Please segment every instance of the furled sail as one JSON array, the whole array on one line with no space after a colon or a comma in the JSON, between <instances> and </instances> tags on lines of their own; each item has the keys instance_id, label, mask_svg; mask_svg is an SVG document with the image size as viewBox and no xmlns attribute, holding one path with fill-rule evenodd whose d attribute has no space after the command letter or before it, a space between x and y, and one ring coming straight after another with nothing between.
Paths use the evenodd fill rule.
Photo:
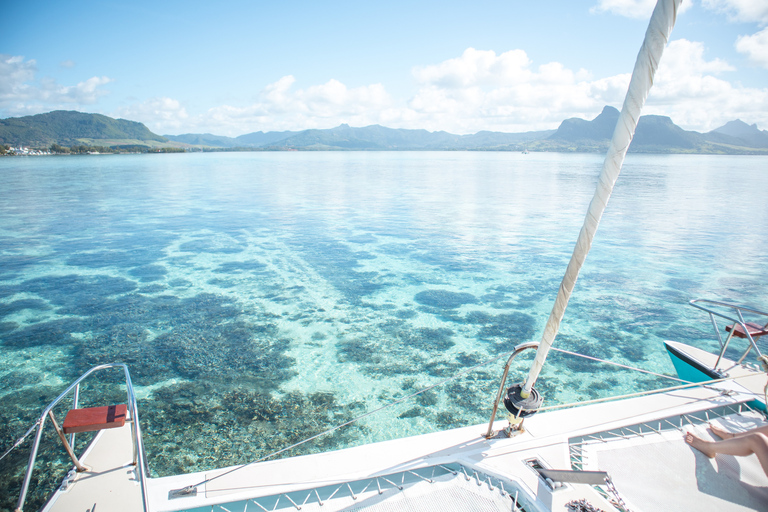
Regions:
<instances>
[{"instance_id":1,"label":"furled sail","mask_svg":"<svg viewBox=\"0 0 768 512\"><path fill-rule=\"evenodd\" d=\"M627 151L632 139L645 101L652 85L655 73L675 22L678 9L682 0L658 0L650 20L643 43L637 58L627 93L603 166L595 193L589 207L572 255L559 289L553 308L547 321L537 353L522 391L523 397L528 395L538 377L551 346L554 341L581 268L590 249L601 218L621 169Z\"/></svg>"}]
</instances>

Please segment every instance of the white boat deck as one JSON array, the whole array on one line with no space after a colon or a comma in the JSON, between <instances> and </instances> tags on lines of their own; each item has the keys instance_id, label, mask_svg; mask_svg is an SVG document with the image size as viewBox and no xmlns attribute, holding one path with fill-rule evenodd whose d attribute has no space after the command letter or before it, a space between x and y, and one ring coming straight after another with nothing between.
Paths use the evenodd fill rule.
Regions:
<instances>
[{"instance_id":1,"label":"white boat deck","mask_svg":"<svg viewBox=\"0 0 768 512\"><path fill-rule=\"evenodd\" d=\"M532 459L551 469L607 470L631 511L690 510L693 503L697 510L768 510L768 479L754 458L715 457L712 461L684 443L682 431L692 427L705 436L706 418L702 412L749 402L761 394L766 375L755 371L745 382L751 390L733 382L706 388L691 388L662 394L536 414L525 421L525 432L512 438L484 439L485 424L336 451L253 464L229 473L231 468L148 480L148 494L151 511L204 510L286 510L301 506L301 510L453 510L442 504L445 495L461 496L458 510L469 509L510 510L515 487L526 510L566 510L567 503L580 498L607 512L614 508L591 484L567 484L553 491L526 462ZM82 460L97 474L110 477L112 484L83 473L65 492L58 492L46 511L142 510L141 493L131 461L130 429L126 427L103 432ZM759 415L749 412L719 420L739 429L754 425ZM195 495L170 499L169 492L205 481ZM434 483L421 480L441 464L447 468L432 472ZM483 489L493 491L484 495L474 492ZM460 471L453 479L447 470ZM398 489L407 476L411 482ZM495 426L498 430L507 423L500 421Z\"/></svg>"},{"instance_id":2,"label":"white boat deck","mask_svg":"<svg viewBox=\"0 0 768 512\"><path fill-rule=\"evenodd\" d=\"M135 467L132 463L133 457L133 447L130 423L126 422L125 426L100 431L92 443L80 459L89 470L82 473L69 473L75 478L65 482L60 489L56 491L42 512L74 512L139 511L143 510L141 491Z\"/></svg>"}]
</instances>

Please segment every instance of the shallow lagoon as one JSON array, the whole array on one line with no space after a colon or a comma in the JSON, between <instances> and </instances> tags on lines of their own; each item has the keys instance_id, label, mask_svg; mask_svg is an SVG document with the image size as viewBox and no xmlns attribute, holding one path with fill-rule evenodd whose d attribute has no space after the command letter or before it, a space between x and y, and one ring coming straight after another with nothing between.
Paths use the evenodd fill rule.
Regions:
<instances>
[{"instance_id":1,"label":"shallow lagoon","mask_svg":"<svg viewBox=\"0 0 768 512\"><path fill-rule=\"evenodd\" d=\"M600 155L473 152L284 152L16 158L0 158L0 450L4 451L65 386L95 363L128 362L136 385L150 468L158 476L250 461L431 384L526 341L539 339L603 163ZM764 157L629 155L570 304L556 346L661 373L674 374L661 342L671 338L709 348L716 343L706 316L686 305L689 299L703 297L768 307L768 202L768 159ZM306 453L487 421L503 363L498 362L294 452ZM658 387L663 380L553 353L537 387L550 403L564 403ZM27 450L19 449L0 463L0 494L16 493ZM41 473L50 481L61 479L63 450L51 439L44 449ZM121 399L111 383L83 391L86 401ZM523 379L523 363L511 379Z\"/></svg>"}]
</instances>

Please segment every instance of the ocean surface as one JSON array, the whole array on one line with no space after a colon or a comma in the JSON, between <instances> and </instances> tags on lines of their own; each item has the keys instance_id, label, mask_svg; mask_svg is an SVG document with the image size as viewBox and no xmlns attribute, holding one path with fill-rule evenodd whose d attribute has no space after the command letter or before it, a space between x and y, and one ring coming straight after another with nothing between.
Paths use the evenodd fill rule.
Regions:
<instances>
[{"instance_id":1,"label":"ocean surface","mask_svg":"<svg viewBox=\"0 0 768 512\"><path fill-rule=\"evenodd\" d=\"M0 447L3 452L32 425L42 409L72 381L94 364L128 362L137 393L149 464L155 477L248 462L511 350L518 343L539 340L601 169L603 155L486 152L260 152L150 155L102 155L0 159ZM712 349L717 342L707 316L686 304L692 298L708 298L768 308L768 160L765 156L629 155L567 311L555 346L659 373L675 375L661 342L673 339ZM488 421L504 359L291 452L298 455ZM670 385L667 380L553 352L537 385L547 404L567 403ZM0 508L13 508L31 444L29 439L0 463ZM49 428L40 457L40 488L58 483L68 467L63 450ZM83 388L82 406L125 400L118 370ZM509 382L523 380L532 352L513 367ZM49 486L30 495L38 507ZM78 449L90 438L81 434ZM61 419L67 403L55 411Z\"/></svg>"}]
</instances>

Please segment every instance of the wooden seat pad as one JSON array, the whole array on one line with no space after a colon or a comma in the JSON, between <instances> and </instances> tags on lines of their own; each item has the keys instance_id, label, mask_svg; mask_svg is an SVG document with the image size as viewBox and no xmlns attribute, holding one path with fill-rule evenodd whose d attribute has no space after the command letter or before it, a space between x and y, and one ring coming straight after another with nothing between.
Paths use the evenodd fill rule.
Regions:
<instances>
[{"instance_id":1,"label":"wooden seat pad","mask_svg":"<svg viewBox=\"0 0 768 512\"><path fill-rule=\"evenodd\" d=\"M767 334L768 334L768 329L767 329L760 325L752 322L746 322L745 324L747 328L750 335L754 338ZM739 324L734 324L732 325L726 326L725 330L729 332L733 329L733 335L742 338L746 338L746 336L743 327Z\"/></svg>"},{"instance_id":2,"label":"wooden seat pad","mask_svg":"<svg viewBox=\"0 0 768 512\"><path fill-rule=\"evenodd\" d=\"M124 426L127 414L127 404L114 405L70 410L65 417L62 429L65 434L102 430L102 429L115 428Z\"/></svg>"}]
</instances>

